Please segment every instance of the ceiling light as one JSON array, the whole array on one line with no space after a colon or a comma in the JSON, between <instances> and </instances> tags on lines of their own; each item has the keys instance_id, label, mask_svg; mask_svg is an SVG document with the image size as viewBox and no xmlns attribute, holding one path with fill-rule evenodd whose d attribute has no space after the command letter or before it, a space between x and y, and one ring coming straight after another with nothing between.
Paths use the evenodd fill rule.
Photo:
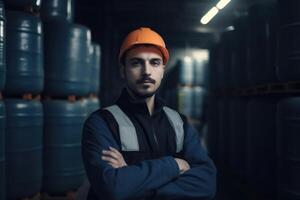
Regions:
<instances>
[{"instance_id":1,"label":"ceiling light","mask_svg":"<svg viewBox=\"0 0 300 200\"><path fill-rule=\"evenodd\" d=\"M231 0L221 0L217 3L216 7L220 10L224 8Z\"/></svg>"},{"instance_id":2,"label":"ceiling light","mask_svg":"<svg viewBox=\"0 0 300 200\"><path fill-rule=\"evenodd\" d=\"M36 6L38 6L38 8L41 4L41 0L37 0L36 2Z\"/></svg>"},{"instance_id":3,"label":"ceiling light","mask_svg":"<svg viewBox=\"0 0 300 200\"><path fill-rule=\"evenodd\" d=\"M202 17L201 22L202 24L206 24L219 12L218 8L214 7L211 9Z\"/></svg>"}]
</instances>

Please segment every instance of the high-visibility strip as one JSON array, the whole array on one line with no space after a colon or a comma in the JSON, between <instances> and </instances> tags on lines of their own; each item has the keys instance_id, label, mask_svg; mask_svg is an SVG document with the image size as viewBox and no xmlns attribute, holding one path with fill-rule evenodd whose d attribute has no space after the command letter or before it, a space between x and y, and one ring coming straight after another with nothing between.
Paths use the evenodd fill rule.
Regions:
<instances>
[{"instance_id":1,"label":"high-visibility strip","mask_svg":"<svg viewBox=\"0 0 300 200\"><path fill-rule=\"evenodd\" d=\"M105 109L108 110L114 117L118 124L119 128L120 138L122 151L139 151L139 145L136 130L133 124L126 114L116 105L114 105L103 109Z\"/></svg>"},{"instance_id":2,"label":"high-visibility strip","mask_svg":"<svg viewBox=\"0 0 300 200\"><path fill-rule=\"evenodd\" d=\"M174 110L170 108L165 106L163 109L165 112L176 134L176 151L177 153L181 151L183 148L184 134L183 123L182 119L177 111Z\"/></svg>"}]
</instances>

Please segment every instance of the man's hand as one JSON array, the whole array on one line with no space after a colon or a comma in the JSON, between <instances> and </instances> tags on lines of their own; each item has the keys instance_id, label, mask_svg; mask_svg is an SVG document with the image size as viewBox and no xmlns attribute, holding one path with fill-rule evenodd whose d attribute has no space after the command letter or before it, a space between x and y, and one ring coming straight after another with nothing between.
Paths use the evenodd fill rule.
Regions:
<instances>
[{"instance_id":1,"label":"man's hand","mask_svg":"<svg viewBox=\"0 0 300 200\"><path fill-rule=\"evenodd\" d=\"M175 158L175 160L177 163L180 170L180 174L184 173L185 172L190 169L190 166L187 161L184 160L179 158Z\"/></svg>"},{"instance_id":2,"label":"man's hand","mask_svg":"<svg viewBox=\"0 0 300 200\"><path fill-rule=\"evenodd\" d=\"M116 149L112 147L109 147L110 150L103 150L102 153L102 157L101 155L102 160L103 160L107 161L109 165L110 165L114 168L120 168L126 166L128 166L127 165L121 153Z\"/></svg>"}]
</instances>

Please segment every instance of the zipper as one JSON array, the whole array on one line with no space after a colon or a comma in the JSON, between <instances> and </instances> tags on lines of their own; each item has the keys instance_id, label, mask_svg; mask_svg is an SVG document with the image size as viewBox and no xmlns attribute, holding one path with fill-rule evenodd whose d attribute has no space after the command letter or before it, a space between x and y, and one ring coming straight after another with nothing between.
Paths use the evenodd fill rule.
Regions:
<instances>
[{"instance_id":1,"label":"zipper","mask_svg":"<svg viewBox=\"0 0 300 200\"><path fill-rule=\"evenodd\" d=\"M155 133L154 128L152 127L155 141L158 147L158 142L157 137Z\"/></svg>"}]
</instances>

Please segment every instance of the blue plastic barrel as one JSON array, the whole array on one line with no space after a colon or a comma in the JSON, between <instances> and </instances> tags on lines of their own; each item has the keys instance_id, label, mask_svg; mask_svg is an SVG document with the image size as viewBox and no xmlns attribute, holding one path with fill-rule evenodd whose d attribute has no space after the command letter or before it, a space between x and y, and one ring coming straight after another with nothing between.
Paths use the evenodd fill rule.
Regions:
<instances>
[{"instance_id":1,"label":"blue plastic barrel","mask_svg":"<svg viewBox=\"0 0 300 200\"><path fill-rule=\"evenodd\" d=\"M194 85L198 85L200 86L207 87L208 85L208 64L206 60L196 60L195 58L194 65Z\"/></svg>"},{"instance_id":2,"label":"blue plastic barrel","mask_svg":"<svg viewBox=\"0 0 300 200\"><path fill-rule=\"evenodd\" d=\"M218 70L217 66L218 62L218 48L219 44L215 45L209 50L209 56L208 77L208 81L209 83L208 88L213 91L217 90L218 88Z\"/></svg>"},{"instance_id":3,"label":"blue plastic barrel","mask_svg":"<svg viewBox=\"0 0 300 200\"><path fill-rule=\"evenodd\" d=\"M223 31L221 38L220 45L219 43L218 49L217 70L218 82L217 84L219 89L231 89L233 86L232 79L233 81L232 74L232 62L233 46L233 42L235 38L235 30L228 30L224 32Z\"/></svg>"},{"instance_id":4,"label":"blue plastic barrel","mask_svg":"<svg viewBox=\"0 0 300 200\"><path fill-rule=\"evenodd\" d=\"M78 189L82 183L85 175L81 155L81 134L84 121L86 118L86 105L83 101L71 102L63 100L47 100L43 102L45 116L44 133L44 174L42 190L50 194L65 194L66 192Z\"/></svg>"},{"instance_id":5,"label":"blue plastic barrel","mask_svg":"<svg viewBox=\"0 0 300 200\"><path fill-rule=\"evenodd\" d=\"M199 86L195 86L193 87L192 88L192 109L192 117L199 119L204 120L203 117L204 118L206 110L206 104L205 106L206 98L206 91L204 87Z\"/></svg>"},{"instance_id":6,"label":"blue plastic barrel","mask_svg":"<svg viewBox=\"0 0 300 200\"><path fill-rule=\"evenodd\" d=\"M231 110L230 109L230 98L228 97L224 97L220 99L218 103L219 117L218 121L219 121L218 146L218 153L219 167L223 170L228 170L229 166L230 156L231 135L230 124L230 118L229 118Z\"/></svg>"},{"instance_id":7,"label":"blue plastic barrel","mask_svg":"<svg viewBox=\"0 0 300 200\"><path fill-rule=\"evenodd\" d=\"M300 133L300 97L296 97L292 97L281 100L278 104L277 118L278 138L277 136L278 160L278 185L279 199L289 200L300 199L300 148L299 144L300 138L299 131Z\"/></svg>"},{"instance_id":8,"label":"blue plastic barrel","mask_svg":"<svg viewBox=\"0 0 300 200\"><path fill-rule=\"evenodd\" d=\"M41 21L39 18L32 15L21 12L13 11L7 11L7 69L5 89L5 93L11 95L21 95L25 93L31 93L36 94L40 93L43 89L44 78L43 59L43 48L42 25Z\"/></svg>"},{"instance_id":9,"label":"blue plastic barrel","mask_svg":"<svg viewBox=\"0 0 300 200\"><path fill-rule=\"evenodd\" d=\"M300 42L299 38L300 30L300 17L299 10L300 2L297 0L292 0L288 1L282 0L278 0L279 8L280 27L279 46L278 67L277 72L278 70L278 76L281 81L299 81L300 71L299 64L300 66Z\"/></svg>"},{"instance_id":10,"label":"blue plastic barrel","mask_svg":"<svg viewBox=\"0 0 300 200\"><path fill-rule=\"evenodd\" d=\"M248 18L244 16L238 18L234 20L234 27L236 32L235 37L235 41L237 41L233 43L232 66L232 85L234 89L242 89L247 87L247 75L246 71L247 63L247 35L249 34L247 28L248 22Z\"/></svg>"},{"instance_id":11,"label":"blue plastic barrel","mask_svg":"<svg viewBox=\"0 0 300 200\"><path fill-rule=\"evenodd\" d=\"M192 85L194 81L194 61L192 58L188 57L184 57L183 59L178 60L176 66L176 80L178 80L178 83L181 84L188 85Z\"/></svg>"},{"instance_id":12,"label":"blue plastic barrel","mask_svg":"<svg viewBox=\"0 0 300 200\"><path fill-rule=\"evenodd\" d=\"M6 117L5 110L5 106L3 101L0 101L0 199L6 200L5 199L5 189L6 184L5 175L5 115Z\"/></svg>"},{"instance_id":13,"label":"blue plastic barrel","mask_svg":"<svg viewBox=\"0 0 300 200\"><path fill-rule=\"evenodd\" d=\"M53 19L64 20L72 21L73 20L74 12L74 0L43 0L41 6L41 16L44 21L53 20Z\"/></svg>"},{"instance_id":14,"label":"blue plastic barrel","mask_svg":"<svg viewBox=\"0 0 300 200\"><path fill-rule=\"evenodd\" d=\"M5 4L12 7L22 7L31 6L35 8L36 7L40 7L41 1L42 0L4 0Z\"/></svg>"},{"instance_id":15,"label":"blue plastic barrel","mask_svg":"<svg viewBox=\"0 0 300 200\"><path fill-rule=\"evenodd\" d=\"M278 58L279 62L278 69L278 76L281 81L297 81L299 80L300 72L299 63L300 65L300 42L299 38L300 30L300 26L299 22L294 24L286 25L282 27L280 32L279 49L279 54L280 56Z\"/></svg>"},{"instance_id":16,"label":"blue plastic barrel","mask_svg":"<svg viewBox=\"0 0 300 200\"><path fill-rule=\"evenodd\" d=\"M223 88L226 89L231 89L235 86L234 85L233 79L234 81L233 72L233 63L234 49L234 45L236 38L236 30L226 30L226 32L224 32L222 36L223 42L224 47L223 48L224 53L223 56L223 74L224 72L223 79L224 83Z\"/></svg>"},{"instance_id":17,"label":"blue plastic barrel","mask_svg":"<svg viewBox=\"0 0 300 200\"><path fill-rule=\"evenodd\" d=\"M176 95L174 99L177 99L177 105L178 111L190 117L193 116L193 109L194 111L193 104L193 91L192 87L186 86L182 86L184 87L178 87L176 91Z\"/></svg>"},{"instance_id":18,"label":"blue plastic barrel","mask_svg":"<svg viewBox=\"0 0 300 200\"><path fill-rule=\"evenodd\" d=\"M3 1L0 1L0 91L4 90L6 72L6 65L5 50L6 52L5 45L5 36L6 38L5 29L5 22L6 24L5 15L5 10Z\"/></svg>"},{"instance_id":19,"label":"blue plastic barrel","mask_svg":"<svg viewBox=\"0 0 300 200\"><path fill-rule=\"evenodd\" d=\"M251 99L247 107L247 124L248 122L247 131L247 174L247 180L248 184L252 190L257 192L265 199L276 199L276 189L277 185L276 172L277 167L276 156L276 109L278 100L274 98L256 98L252 100Z\"/></svg>"},{"instance_id":20,"label":"blue plastic barrel","mask_svg":"<svg viewBox=\"0 0 300 200\"><path fill-rule=\"evenodd\" d=\"M100 103L98 98L94 97L95 98L89 98L85 99L86 106L87 110L87 116L88 116L92 113L100 108Z\"/></svg>"},{"instance_id":21,"label":"blue plastic barrel","mask_svg":"<svg viewBox=\"0 0 300 200\"><path fill-rule=\"evenodd\" d=\"M248 68L247 66L248 80L250 85L264 84L269 83L273 83L277 81L276 72L276 59L277 43L278 23L276 17L276 7L274 6L259 4L254 4L249 9L249 22L248 33L252 34L248 34L248 48L249 52L248 56Z\"/></svg>"},{"instance_id":22,"label":"blue plastic barrel","mask_svg":"<svg viewBox=\"0 0 300 200\"><path fill-rule=\"evenodd\" d=\"M212 77L214 82L212 84L216 86L214 87L218 90L220 90L224 89L224 81L226 81L226 79L224 77L224 61L223 63L224 53L223 46L224 46L222 41L220 41L220 42L216 44L215 51L215 64L212 70L214 71L211 71L216 73L214 74L210 74Z\"/></svg>"},{"instance_id":23,"label":"blue plastic barrel","mask_svg":"<svg viewBox=\"0 0 300 200\"><path fill-rule=\"evenodd\" d=\"M56 20L44 23L45 45L45 93L52 96L62 96L75 95L80 96L87 95L90 90L91 69L90 64L90 55L91 35L90 30L83 26L70 23L66 21L61 21Z\"/></svg>"},{"instance_id":24,"label":"blue plastic barrel","mask_svg":"<svg viewBox=\"0 0 300 200\"><path fill-rule=\"evenodd\" d=\"M165 93L165 98L164 98L168 105L169 106L174 109L178 109L177 94L177 89L175 88L171 89L167 89Z\"/></svg>"},{"instance_id":25,"label":"blue plastic barrel","mask_svg":"<svg viewBox=\"0 0 300 200\"><path fill-rule=\"evenodd\" d=\"M39 192L41 188L42 178L42 149L43 127L43 113L42 104L38 101L28 101L20 99L5 99L7 121L6 126L6 182L7 184L6 189L7 199L19 199L33 196Z\"/></svg>"},{"instance_id":26,"label":"blue plastic barrel","mask_svg":"<svg viewBox=\"0 0 300 200\"><path fill-rule=\"evenodd\" d=\"M231 99L230 106L230 114L229 118L230 124L230 130L229 135L230 141L229 152L228 156L230 160L230 171L233 176L238 180L243 181L246 179L246 162L247 150L246 146L247 138L247 100L243 98L238 97Z\"/></svg>"},{"instance_id":27,"label":"blue plastic barrel","mask_svg":"<svg viewBox=\"0 0 300 200\"><path fill-rule=\"evenodd\" d=\"M208 127L208 132L205 138L208 153L215 162L217 165L218 163L218 147L219 127L219 114L218 97L211 95L208 98L208 117L207 121Z\"/></svg>"},{"instance_id":28,"label":"blue plastic barrel","mask_svg":"<svg viewBox=\"0 0 300 200\"><path fill-rule=\"evenodd\" d=\"M98 94L100 86L100 77L101 69L100 64L101 54L101 50L99 45L95 43L93 43L92 47L93 51L91 61L91 81L91 86L90 93L94 94Z\"/></svg>"}]
</instances>

